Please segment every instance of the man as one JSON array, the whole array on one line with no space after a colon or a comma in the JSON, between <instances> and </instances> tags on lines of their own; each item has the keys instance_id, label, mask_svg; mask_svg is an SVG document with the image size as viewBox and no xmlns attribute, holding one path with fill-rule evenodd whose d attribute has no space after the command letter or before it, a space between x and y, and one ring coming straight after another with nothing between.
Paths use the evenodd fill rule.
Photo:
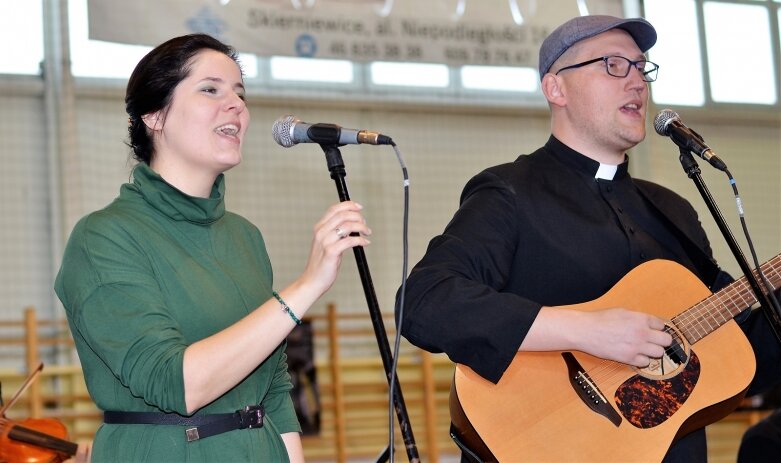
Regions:
<instances>
[{"instance_id":1,"label":"man","mask_svg":"<svg viewBox=\"0 0 781 463\"><path fill-rule=\"evenodd\" d=\"M627 152L645 138L649 83L655 80L658 68L643 55L656 41L657 33L645 19L624 19L607 16L589 16L572 19L553 31L541 45L539 66L542 90L550 106L552 135L543 147L510 163L488 168L467 182L459 208L441 236L433 238L424 257L411 272L407 282L402 333L411 343L431 352L445 352L455 362L466 365L490 382L498 382L518 351L576 351L641 368L661 357L673 340L661 317L616 306L588 312L554 307L591 301L607 292L634 267L653 259L669 259L685 267L714 292L730 280L712 259L709 242L692 206L680 196L658 185L629 177ZM779 377L780 348L762 315L756 312L742 323L758 355L758 388ZM664 461L704 461L707 456L704 430L698 429L674 443ZM762 368L771 364L775 371Z\"/></svg>"}]
</instances>

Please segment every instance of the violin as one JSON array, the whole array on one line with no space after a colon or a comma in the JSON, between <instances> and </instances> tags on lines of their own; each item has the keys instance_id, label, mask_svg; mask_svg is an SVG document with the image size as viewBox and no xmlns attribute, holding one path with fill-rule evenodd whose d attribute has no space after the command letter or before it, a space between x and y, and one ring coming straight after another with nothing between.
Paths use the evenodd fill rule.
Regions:
<instances>
[{"instance_id":1,"label":"violin","mask_svg":"<svg viewBox=\"0 0 781 463\"><path fill-rule=\"evenodd\" d=\"M6 418L5 412L18 398L43 368L42 362L37 369L30 375L17 393L9 402L0 409L0 463L59 463L72 456L76 455L78 447L76 443L67 441L67 429L60 421L52 418L29 418L19 422Z\"/></svg>"}]
</instances>

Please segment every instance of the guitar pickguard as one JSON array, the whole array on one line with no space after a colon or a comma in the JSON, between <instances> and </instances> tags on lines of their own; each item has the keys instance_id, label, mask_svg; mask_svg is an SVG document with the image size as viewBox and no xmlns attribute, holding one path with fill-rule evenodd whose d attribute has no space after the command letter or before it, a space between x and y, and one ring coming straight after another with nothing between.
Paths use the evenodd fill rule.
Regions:
<instances>
[{"instance_id":1,"label":"guitar pickguard","mask_svg":"<svg viewBox=\"0 0 781 463\"><path fill-rule=\"evenodd\" d=\"M680 409L691 394L700 376L700 360L694 352L690 351L688 362L683 370L678 374L666 379L656 379L635 375L617 388L615 398L618 409L627 420L636 427L644 429L651 428L663 423L676 412Z\"/></svg>"}]
</instances>

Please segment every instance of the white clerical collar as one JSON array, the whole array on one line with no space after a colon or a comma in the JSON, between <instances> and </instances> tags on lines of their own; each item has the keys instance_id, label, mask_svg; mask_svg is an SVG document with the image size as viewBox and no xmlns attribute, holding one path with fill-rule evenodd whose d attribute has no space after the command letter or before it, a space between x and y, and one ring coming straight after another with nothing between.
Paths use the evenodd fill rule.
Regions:
<instances>
[{"instance_id":1,"label":"white clerical collar","mask_svg":"<svg viewBox=\"0 0 781 463\"><path fill-rule=\"evenodd\" d=\"M613 180L618 168L619 167L615 165L601 164L600 165L595 175L595 179Z\"/></svg>"}]
</instances>

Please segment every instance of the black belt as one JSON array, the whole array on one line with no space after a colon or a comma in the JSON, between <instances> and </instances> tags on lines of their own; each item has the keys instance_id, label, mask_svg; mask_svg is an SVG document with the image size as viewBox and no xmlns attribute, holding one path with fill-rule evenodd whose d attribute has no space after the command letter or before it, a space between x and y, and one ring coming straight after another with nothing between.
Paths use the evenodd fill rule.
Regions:
<instances>
[{"instance_id":1,"label":"black belt","mask_svg":"<svg viewBox=\"0 0 781 463\"><path fill-rule=\"evenodd\" d=\"M259 428L263 426L263 420L265 413L262 405L252 405L231 413L215 414L187 417L172 413L150 412L104 411L104 422L108 424L143 424L189 426L185 431L187 443L237 429Z\"/></svg>"}]
</instances>

